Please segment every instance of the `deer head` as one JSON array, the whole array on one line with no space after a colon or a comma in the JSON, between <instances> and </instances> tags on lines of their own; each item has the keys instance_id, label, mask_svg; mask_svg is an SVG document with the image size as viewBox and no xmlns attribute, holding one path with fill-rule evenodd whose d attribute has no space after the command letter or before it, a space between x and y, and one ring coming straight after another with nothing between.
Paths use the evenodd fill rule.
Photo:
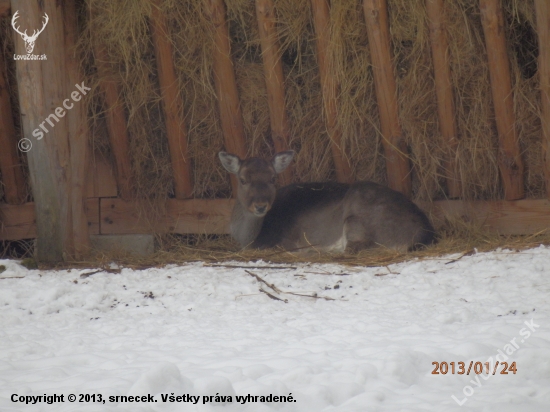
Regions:
<instances>
[{"instance_id":1,"label":"deer head","mask_svg":"<svg viewBox=\"0 0 550 412\"><path fill-rule=\"evenodd\" d=\"M28 54L31 54L34 48L36 40L38 36L45 28L49 20L49 16L45 13L43 17L44 21L42 28L39 30L34 30L32 35L30 36L27 35L27 29L25 32L21 32L17 26L16 28L16 20L19 16L17 10L12 19L12 26L17 33L20 34L25 43L25 47Z\"/></svg>"},{"instance_id":2,"label":"deer head","mask_svg":"<svg viewBox=\"0 0 550 412\"><path fill-rule=\"evenodd\" d=\"M290 164L294 155L294 151L285 151L276 154L270 161L255 157L242 160L237 156L226 152L219 152L219 158L224 168L231 173L237 175L238 181L238 186L237 199L246 210L257 217L263 217L271 207L275 198L276 192L275 183L277 174L285 170Z\"/></svg>"}]
</instances>

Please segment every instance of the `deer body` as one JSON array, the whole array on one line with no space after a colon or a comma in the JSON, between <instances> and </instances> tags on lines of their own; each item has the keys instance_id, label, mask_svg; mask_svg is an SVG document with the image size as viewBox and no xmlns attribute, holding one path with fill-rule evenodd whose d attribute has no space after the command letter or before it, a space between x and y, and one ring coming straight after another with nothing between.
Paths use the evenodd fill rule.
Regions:
<instances>
[{"instance_id":1,"label":"deer body","mask_svg":"<svg viewBox=\"0 0 550 412\"><path fill-rule=\"evenodd\" d=\"M274 184L275 176L286 168L292 160L294 152L284 152L276 154L271 163L259 158L241 160L236 156L222 152L219 156L225 168L232 173L236 174L239 180L239 188L230 226L231 235L244 247L267 248L279 246L287 250L314 250L328 252L343 252L346 248L354 251L378 245L401 251L409 250L417 246L431 244L434 240L434 230L425 214L413 203L403 195L384 186L371 182L357 182L350 185L341 183L327 182L292 184L276 190Z\"/></svg>"}]
</instances>

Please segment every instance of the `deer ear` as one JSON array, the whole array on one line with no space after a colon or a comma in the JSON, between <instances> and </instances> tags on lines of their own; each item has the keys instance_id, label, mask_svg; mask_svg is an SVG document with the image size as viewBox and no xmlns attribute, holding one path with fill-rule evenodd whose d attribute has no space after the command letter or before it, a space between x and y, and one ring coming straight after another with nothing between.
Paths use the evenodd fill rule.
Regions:
<instances>
[{"instance_id":1,"label":"deer ear","mask_svg":"<svg viewBox=\"0 0 550 412\"><path fill-rule=\"evenodd\" d=\"M272 160L272 164L276 172L276 173L280 173L284 171L290 164L294 156L295 152L291 150L292 151L286 151L278 153L274 156Z\"/></svg>"},{"instance_id":2,"label":"deer ear","mask_svg":"<svg viewBox=\"0 0 550 412\"><path fill-rule=\"evenodd\" d=\"M218 153L218 155L220 160L224 168L229 172L233 174L237 174L240 168L242 161L238 156L222 151Z\"/></svg>"}]
</instances>

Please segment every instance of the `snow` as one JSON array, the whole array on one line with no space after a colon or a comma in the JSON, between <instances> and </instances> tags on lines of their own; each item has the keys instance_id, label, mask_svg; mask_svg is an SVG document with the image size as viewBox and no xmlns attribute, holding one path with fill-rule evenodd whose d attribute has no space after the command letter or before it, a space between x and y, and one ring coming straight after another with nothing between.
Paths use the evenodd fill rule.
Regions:
<instances>
[{"instance_id":1,"label":"snow","mask_svg":"<svg viewBox=\"0 0 550 412\"><path fill-rule=\"evenodd\" d=\"M288 269L252 268L258 266L282 266L261 262L249 263L250 271L274 286L275 290L246 272L239 262L224 262L226 266L212 267L202 262L137 271L125 268L119 273L102 272L80 277L98 269L45 271L24 269L17 261L0 260L7 268L0 276L0 411L430 411L550 411L550 248L543 246L522 252L503 250L466 256L454 255L381 267L351 267L321 264L300 264ZM504 361L506 356L509 365L516 361L517 373L491 375L460 374L432 374L435 362L463 362L467 369L470 362ZM63 402L25 404L25 398L63 394ZM149 396L153 402L110 402L109 396ZM79 394L100 395L105 402L78 402ZM284 402L259 402L260 396L292 396ZM77 395L77 402L68 402L69 393ZM178 402L170 402L169 395L179 396Z\"/></svg>"}]
</instances>

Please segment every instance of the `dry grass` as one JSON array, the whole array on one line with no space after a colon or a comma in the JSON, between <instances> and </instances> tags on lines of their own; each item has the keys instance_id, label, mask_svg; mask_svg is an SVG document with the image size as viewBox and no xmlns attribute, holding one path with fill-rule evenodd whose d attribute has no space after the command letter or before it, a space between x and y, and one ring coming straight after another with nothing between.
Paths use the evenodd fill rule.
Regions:
<instances>
[{"instance_id":1,"label":"dry grass","mask_svg":"<svg viewBox=\"0 0 550 412\"><path fill-rule=\"evenodd\" d=\"M202 236L184 238L177 236L163 236L157 238L158 251L147 257L138 257L118 251L103 253L96 252L84 261L74 262L67 262L55 268L68 267L107 267L114 262L121 266L137 269L152 267L162 267L169 264L183 264L191 262L205 262L205 264L221 264L231 261L248 263L261 261L265 264L334 263L352 266L375 267L384 266L405 261L443 258L447 260L459 259L464 255L495 250L500 248L519 251L543 245L550 245L550 232L543 232L528 236L500 236L484 232L480 227L458 221L447 222L444 229L439 232L440 238L436 244L421 250L407 253L400 253L390 250L379 248L364 250L356 254L328 254L324 253L303 255L298 252L288 252L280 249L256 250L242 250L227 235L215 238ZM445 256L450 254L458 254L450 258ZM45 269L52 266L40 266Z\"/></svg>"},{"instance_id":2,"label":"dry grass","mask_svg":"<svg viewBox=\"0 0 550 412\"><path fill-rule=\"evenodd\" d=\"M93 49L106 44L111 66L121 88L124 105L127 111L134 186L142 198L163 198L172 192L172 174L156 76L156 69L148 22L153 5L150 0L86 0L83 8L87 23L79 42L88 76L87 83L93 86L89 106L95 145L109 153L98 78L94 68ZM463 183L463 197L467 199L497 199L502 197L497 164L498 146L485 47L478 3L474 0L459 0L446 3L453 84L460 144L456 154ZM401 124L409 147L415 198L425 200L445 198L445 181L442 170L443 159L452 155L439 134L427 16L423 0L389 0L389 12ZM230 193L229 180L214 154L223 147L223 137L219 121L212 72L213 27L205 14L202 0L179 1L166 0L160 3L168 19L185 120L189 133L190 156L193 162L195 196L205 198L224 197ZM342 144L358 180L373 180L384 184L386 174L365 24L361 2L354 0L332 2L330 29L331 70L339 84L338 121L342 131ZM284 68L286 99L291 127L291 145L297 152L295 181L309 181L334 178L334 169L323 113L315 39L309 0L275 0L282 63ZM533 1L504 0L518 130L527 165L525 184L529 198L541 196L544 191L540 145L540 124L537 77L527 69L534 57L530 38L526 44L525 32L534 34ZM246 0L226 0L233 58L246 134L248 155L267 155L273 152L259 37L254 2Z\"/></svg>"}]
</instances>

